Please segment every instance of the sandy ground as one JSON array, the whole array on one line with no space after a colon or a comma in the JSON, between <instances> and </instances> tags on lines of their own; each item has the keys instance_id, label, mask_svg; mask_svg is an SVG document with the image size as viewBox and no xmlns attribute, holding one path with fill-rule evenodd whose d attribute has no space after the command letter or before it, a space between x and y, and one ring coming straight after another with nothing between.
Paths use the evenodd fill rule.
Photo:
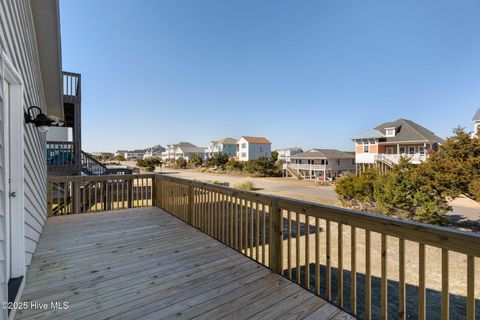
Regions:
<instances>
[{"instance_id":1,"label":"sandy ground","mask_svg":"<svg viewBox=\"0 0 480 320\"><path fill-rule=\"evenodd\" d=\"M161 172L184 178L205 181L216 181L229 182L231 185L247 181L252 181L257 189L258 188L257 192L261 193L270 194L299 199L329 205L342 206L336 194L333 186L316 186L314 182L310 181L301 181L292 179L280 178L260 178L238 175L205 173L189 169L181 170L165 168L157 168L157 172ZM459 197L450 202L453 208L450 214L453 225L460 228L480 232L480 205L479 203L465 197ZM129 161L128 165L135 165Z\"/></svg>"}]
</instances>

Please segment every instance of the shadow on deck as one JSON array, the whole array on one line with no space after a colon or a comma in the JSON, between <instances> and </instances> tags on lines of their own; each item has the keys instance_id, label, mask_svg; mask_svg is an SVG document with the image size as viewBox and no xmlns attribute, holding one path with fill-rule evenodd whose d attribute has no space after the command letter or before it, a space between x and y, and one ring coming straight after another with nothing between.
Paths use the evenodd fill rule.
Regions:
<instances>
[{"instance_id":1,"label":"shadow on deck","mask_svg":"<svg viewBox=\"0 0 480 320\"><path fill-rule=\"evenodd\" d=\"M353 318L304 289L170 215L155 207L143 208L93 214L79 214L49 218L28 271L22 300L49 304L46 309L18 310L16 319L51 319L55 317L73 319L102 319L106 318L125 319L195 318L202 319L227 318L243 319L247 318L276 319L348 319ZM68 309L53 309L50 302L68 303Z\"/></svg>"}]
</instances>

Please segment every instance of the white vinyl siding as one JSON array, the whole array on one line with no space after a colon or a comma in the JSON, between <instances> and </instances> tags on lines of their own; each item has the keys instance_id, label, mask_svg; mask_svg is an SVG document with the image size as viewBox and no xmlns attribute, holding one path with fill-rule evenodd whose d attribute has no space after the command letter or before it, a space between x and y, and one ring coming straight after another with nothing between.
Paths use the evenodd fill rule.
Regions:
<instances>
[{"instance_id":1,"label":"white vinyl siding","mask_svg":"<svg viewBox=\"0 0 480 320\"><path fill-rule=\"evenodd\" d=\"M45 102L35 35L30 1L26 0L7 1L1 0L0 5L0 47L5 53L19 73L24 85L23 98L23 106L25 110L29 106L36 105L45 110ZM46 207L46 188L47 170L45 158L45 151L46 145L45 134L41 134L38 130L31 125L24 125L24 158L25 212L25 260L27 267L30 262L47 216ZM4 270L5 257L1 255L0 259ZM0 238L4 238L4 230L1 230ZM0 288L3 294L5 288Z\"/></svg>"}]
</instances>

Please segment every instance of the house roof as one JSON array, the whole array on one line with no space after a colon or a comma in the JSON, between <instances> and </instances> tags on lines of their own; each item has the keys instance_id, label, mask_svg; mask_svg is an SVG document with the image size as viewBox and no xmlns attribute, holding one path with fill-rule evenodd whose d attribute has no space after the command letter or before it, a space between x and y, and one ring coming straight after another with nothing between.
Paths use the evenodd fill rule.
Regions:
<instances>
[{"instance_id":1,"label":"house roof","mask_svg":"<svg viewBox=\"0 0 480 320\"><path fill-rule=\"evenodd\" d=\"M478 109L477 110L473 118L472 117L472 121L480 121L480 108Z\"/></svg>"},{"instance_id":2,"label":"house roof","mask_svg":"<svg viewBox=\"0 0 480 320\"><path fill-rule=\"evenodd\" d=\"M235 144L237 143L237 139L231 138L232 137L227 137L221 140L217 141L217 143L226 144Z\"/></svg>"},{"instance_id":3,"label":"house roof","mask_svg":"<svg viewBox=\"0 0 480 320\"><path fill-rule=\"evenodd\" d=\"M324 159L354 159L355 157L354 153L345 152L333 149L312 149L305 152L299 153L292 156L291 155L291 159L319 159L317 158Z\"/></svg>"},{"instance_id":4,"label":"house roof","mask_svg":"<svg viewBox=\"0 0 480 320\"><path fill-rule=\"evenodd\" d=\"M181 146L183 145L177 147L184 153L204 153L205 151L205 147L190 146L186 145Z\"/></svg>"},{"instance_id":5,"label":"house roof","mask_svg":"<svg viewBox=\"0 0 480 320\"><path fill-rule=\"evenodd\" d=\"M369 139L380 138L384 138L385 136L383 133L377 130L373 129L370 129L360 134L353 137L354 140L359 139Z\"/></svg>"},{"instance_id":6,"label":"house roof","mask_svg":"<svg viewBox=\"0 0 480 320\"><path fill-rule=\"evenodd\" d=\"M246 140L246 141L250 143L267 144L271 144L271 142L267 139L263 137L256 137L246 136L242 136L240 137Z\"/></svg>"},{"instance_id":7,"label":"house roof","mask_svg":"<svg viewBox=\"0 0 480 320\"><path fill-rule=\"evenodd\" d=\"M404 119L399 119L392 122L387 122L380 125L374 129L384 133L386 128L396 128L396 135L393 137L386 137L384 142L395 142L418 141L424 141L440 143L441 144L445 140L437 136L432 132L424 127L412 121Z\"/></svg>"}]
</instances>

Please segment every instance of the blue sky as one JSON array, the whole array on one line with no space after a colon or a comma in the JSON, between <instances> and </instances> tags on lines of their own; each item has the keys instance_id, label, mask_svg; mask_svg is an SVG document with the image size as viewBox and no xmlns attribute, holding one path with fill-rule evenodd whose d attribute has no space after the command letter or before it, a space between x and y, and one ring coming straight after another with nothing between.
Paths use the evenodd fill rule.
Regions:
<instances>
[{"instance_id":1,"label":"blue sky","mask_svg":"<svg viewBox=\"0 0 480 320\"><path fill-rule=\"evenodd\" d=\"M459 125L471 128L471 118L480 104L480 0L447 1L441 0L363 1L351 0L260 1L248 0L85 0L79 1L61 0L63 69L82 74L82 102L83 148L88 151L111 151L186 141L205 147L209 141L229 136L254 135L269 137L275 148L292 146L353 149L352 136L386 121L404 118L416 121L443 137L448 136L453 128Z\"/></svg>"}]
</instances>

